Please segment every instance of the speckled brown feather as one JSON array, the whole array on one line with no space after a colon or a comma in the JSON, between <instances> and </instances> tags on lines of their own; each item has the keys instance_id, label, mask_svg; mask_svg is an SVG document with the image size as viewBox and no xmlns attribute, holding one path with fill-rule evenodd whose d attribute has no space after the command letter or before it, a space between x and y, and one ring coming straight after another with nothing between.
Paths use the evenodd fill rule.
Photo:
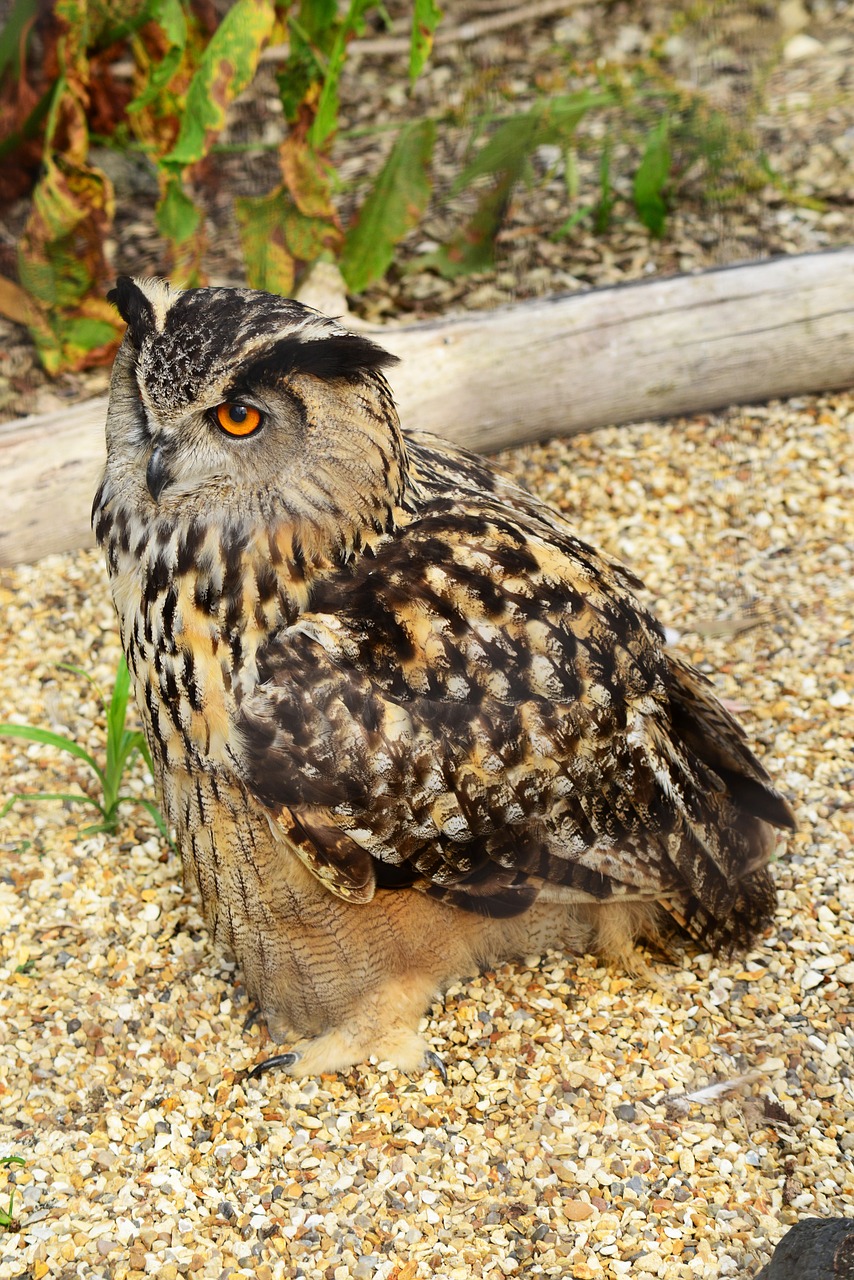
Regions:
<instances>
[{"instance_id":1,"label":"speckled brown feather","mask_svg":"<svg viewBox=\"0 0 854 1280\"><path fill-rule=\"evenodd\" d=\"M354 849L368 850L379 863L411 868L414 883L459 905L498 915L526 909L543 882L561 886L580 902L622 895L685 899L695 932L714 944L732 940L747 926L738 880L769 854L761 817L785 821L785 810L733 721L713 698L702 677L667 658L658 626L626 593L625 575L563 529L557 518L470 459L443 446L439 471L434 441L408 437L409 474L417 512L401 534L318 582L309 610L258 651L258 683L245 693L238 683L245 778L267 807L285 806L296 820L306 810L353 841L338 851L342 867ZM754 930L771 907L766 891L759 911L748 911Z\"/></svg>"},{"instance_id":2,"label":"speckled brown feather","mask_svg":"<svg viewBox=\"0 0 854 1280\"><path fill-rule=\"evenodd\" d=\"M389 358L368 342L287 300L233 290L170 292L162 284L123 282L116 296L131 327L114 372L108 428L108 464L92 517L105 550L126 652L169 815L214 935L237 953L274 1032L316 1037L299 1049L299 1070L337 1069L376 1047L406 1067L424 1051L412 1027L432 991L473 964L555 941L627 952L639 930L654 931L660 906L697 938L714 946L743 943L771 917L775 893L765 867L774 844L771 826L792 826L791 813L704 678L668 654L660 627L631 594L637 579L580 541L566 521L480 460L431 437L401 433L381 367ZM217 403L238 398L258 407L264 425L252 440L227 439L211 415Z\"/></svg>"}]
</instances>

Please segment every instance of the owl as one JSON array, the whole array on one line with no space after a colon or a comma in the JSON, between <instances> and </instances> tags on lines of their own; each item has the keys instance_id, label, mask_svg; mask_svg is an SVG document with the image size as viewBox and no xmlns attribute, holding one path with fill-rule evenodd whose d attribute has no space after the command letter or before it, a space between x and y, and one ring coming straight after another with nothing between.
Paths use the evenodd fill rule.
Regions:
<instances>
[{"instance_id":1,"label":"owl","mask_svg":"<svg viewBox=\"0 0 854 1280\"><path fill-rule=\"evenodd\" d=\"M174 290L161 281L121 278L111 296L128 327L112 373L105 472L93 505L93 527L105 555L126 658L156 768L163 811L177 834L187 884L198 894L209 931L238 961L272 1038L288 1047L269 1062L294 1075L336 1072L375 1056L409 1071L434 1060L417 1024L447 983L491 963L553 947L627 960L636 941L681 931L712 949L745 945L770 920L776 896L767 867L780 828L793 828L792 813L705 678L667 650L661 626L632 594L640 584L626 569L580 540L569 522L484 460L427 434L402 431L384 372L396 359L371 341L293 300L239 288Z\"/></svg>"}]
</instances>

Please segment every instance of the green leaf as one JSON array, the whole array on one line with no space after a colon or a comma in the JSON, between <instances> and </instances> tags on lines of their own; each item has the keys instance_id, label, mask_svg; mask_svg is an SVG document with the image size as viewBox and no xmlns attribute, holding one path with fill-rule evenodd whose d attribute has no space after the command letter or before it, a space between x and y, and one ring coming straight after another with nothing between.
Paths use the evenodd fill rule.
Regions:
<instances>
[{"instance_id":1,"label":"green leaf","mask_svg":"<svg viewBox=\"0 0 854 1280\"><path fill-rule=\"evenodd\" d=\"M201 211L183 189L180 178L177 174L168 174L165 191L157 207L155 218L158 231L174 245L179 246L191 240L199 230L202 219Z\"/></svg>"},{"instance_id":2,"label":"green leaf","mask_svg":"<svg viewBox=\"0 0 854 1280\"><path fill-rule=\"evenodd\" d=\"M21 79L21 57L25 35L38 16L38 6L31 0L15 0L5 19L5 24L0 32L0 76L10 64L14 63L13 71L16 81Z\"/></svg>"},{"instance_id":3,"label":"green leaf","mask_svg":"<svg viewBox=\"0 0 854 1280\"><path fill-rule=\"evenodd\" d=\"M328 55L334 41L337 22L337 0L302 0L298 14L288 13L289 54L277 76L280 97L287 122L292 124L297 121L302 105L313 85L320 84L324 78Z\"/></svg>"},{"instance_id":4,"label":"green leaf","mask_svg":"<svg viewBox=\"0 0 854 1280\"><path fill-rule=\"evenodd\" d=\"M0 724L0 735L17 738L52 746L81 760L95 773L103 786L104 780L104 773L90 753L69 737L27 725Z\"/></svg>"},{"instance_id":5,"label":"green leaf","mask_svg":"<svg viewBox=\"0 0 854 1280\"><path fill-rule=\"evenodd\" d=\"M100 348L107 348L116 341L116 327L109 322L95 317L68 317L64 322L62 335L63 359L66 365L77 366L86 355Z\"/></svg>"},{"instance_id":6,"label":"green leaf","mask_svg":"<svg viewBox=\"0 0 854 1280\"><path fill-rule=\"evenodd\" d=\"M142 755L149 769L153 768L150 753L142 731L125 728L130 695L130 676L125 659L121 657L109 703L99 692L105 709L107 725L107 752L106 767L102 770L92 756L70 738L30 726L0 725L0 734L52 745L85 761L96 774L101 785L103 802L81 793L14 793L0 810L0 817L4 817L19 799L60 800L64 802L88 804L99 811L103 821L95 826L86 828L86 832L115 831L119 805L126 803L141 804L149 812L168 839L165 824L156 807L151 802L135 796L118 794L122 778L131 759L137 751ZM97 689L97 684L86 672L70 664L58 664L64 668L82 676Z\"/></svg>"},{"instance_id":7,"label":"green leaf","mask_svg":"<svg viewBox=\"0 0 854 1280\"><path fill-rule=\"evenodd\" d=\"M327 53L331 47L334 40L338 16L338 0L301 0L299 17L290 19L294 27L301 31L304 39Z\"/></svg>"},{"instance_id":8,"label":"green leaf","mask_svg":"<svg viewBox=\"0 0 854 1280\"><path fill-rule=\"evenodd\" d=\"M234 203L248 283L251 288L289 296L293 291L295 271L294 259L286 244L284 227L287 197L281 186L267 195L259 197L237 197Z\"/></svg>"},{"instance_id":9,"label":"green leaf","mask_svg":"<svg viewBox=\"0 0 854 1280\"><path fill-rule=\"evenodd\" d=\"M153 762L148 744L144 734L140 731L135 731L132 736L139 741L134 744L134 750L138 751L146 765L147 769L153 774L154 770Z\"/></svg>"},{"instance_id":10,"label":"green leaf","mask_svg":"<svg viewBox=\"0 0 854 1280\"><path fill-rule=\"evenodd\" d=\"M586 205L578 208L551 234L550 239L556 241L564 237L577 225L586 217L595 212L595 205Z\"/></svg>"},{"instance_id":11,"label":"green leaf","mask_svg":"<svg viewBox=\"0 0 854 1280\"><path fill-rule=\"evenodd\" d=\"M17 800L57 800L66 803L76 803L87 804L96 808L103 814L103 807L98 800L82 792L74 793L19 792L12 795L5 804L0 816L4 816L12 807Z\"/></svg>"},{"instance_id":12,"label":"green leaf","mask_svg":"<svg viewBox=\"0 0 854 1280\"><path fill-rule=\"evenodd\" d=\"M431 189L429 170L435 139L435 123L428 119L408 124L401 132L371 191L362 206L357 220L348 232L340 265L345 281L353 292L358 293L383 276L392 260L395 246L419 221L429 200Z\"/></svg>"},{"instance_id":13,"label":"green leaf","mask_svg":"<svg viewBox=\"0 0 854 1280\"><path fill-rule=\"evenodd\" d=\"M511 173L520 177L532 153L541 145L556 144L565 145L571 140L580 121L589 110L613 103L613 94L585 90L574 94L555 97L536 104L528 111L503 120L494 131L489 139L455 181L452 190L455 194L468 186L477 178L490 174Z\"/></svg>"},{"instance_id":14,"label":"green leaf","mask_svg":"<svg viewBox=\"0 0 854 1280\"><path fill-rule=\"evenodd\" d=\"M314 120L309 133L309 142L316 152L320 152L337 126L339 111L339 96L338 91L341 73L347 56L347 46L351 38L363 30L363 16L374 0L350 0L349 9L337 32L331 49Z\"/></svg>"},{"instance_id":15,"label":"green leaf","mask_svg":"<svg viewBox=\"0 0 854 1280\"><path fill-rule=\"evenodd\" d=\"M635 207L641 221L653 235L659 237L663 235L666 223L667 207L663 193L669 179L671 169L670 130L669 120L667 115L648 133L643 157L634 179L633 194Z\"/></svg>"},{"instance_id":16,"label":"green leaf","mask_svg":"<svg viewBox=\"0 0 854 1280\"><path fill-rule=\"evenodd\" d=\"M188 90L178 139L173 149L164 157L163 164L181 169L200 160L208 151L211 143L225 125L227 105L249 84L255 72L262 47L272 29L275 18L275 7L271 0L239 0L228 8L222 21L207 46Z\"/></svg>"},{"instance_id":17,"label":"green leaf","mask_svg":"<svg viewBox=\"0 0 854 1280\"><path fill-rule=\"evenodd\" d=\"M514 173L507 173L496 185L483 193L475 213L466 225L458 231L446 245L441 246L438 250L419 259L416 265L420 268L433 268L446 278L451 279L474 272L490 270L494 264L494 240L504 218L516 179Z\"/></svg>"},{"instance_id":18,"label":"green leaf","mask_svg":"<svg viewBox=\"0 0 854 1280\"><path fill-rule=\"evenodd\" d=\"M109 812L115 805L128 752L125 742L126 735L124 729L129 692L130 677L125 658L121 656L110 702L106 709L107 734L104 791L104 805Z\"/></svg>"},{"instance_id":19,"label":"green leaf","mask_svg":"<svg viewBox=\"0 0 854 1280\"><path fill-rule=\"evenodd\" d=\"M420 74L432 51L434 34L443 14L435 0L415 0L413 14L411 34L409 71L410 80L413 84Z\"/></svg>"},{"instance_id":20,"label":"green leaf","mask_svg":"<svg viewBox=\"0 0 854 1280\"><path fill-rule=\"evenodd\" d=\"M598 235L604 233L609 228L614 202L614 198L611 180L611 146L610 141L606 140L600 161L600 197L595 209L595 229Z\"/></svg>"},{"instance_id":21,"label":"green leaf","mask_svg":"<svg viewBox=\"0 0 854 1280\"><path fill-rule=\"evenodd\" d=\"M528 111L502 121L454 183L452 190L458 192L479 178L495 174L496 184L481 197L476 210L469 222L455 234L449 243L418 262L421 267L432 267L448 278L491 269L494 263L494 241L516 184L528 171L532 154L538 146L558 144L566 147L584 115L593 108L609 105L614 101L612 93L585 91L553 98L536 104Z\"/></svg>"}]
</instances>

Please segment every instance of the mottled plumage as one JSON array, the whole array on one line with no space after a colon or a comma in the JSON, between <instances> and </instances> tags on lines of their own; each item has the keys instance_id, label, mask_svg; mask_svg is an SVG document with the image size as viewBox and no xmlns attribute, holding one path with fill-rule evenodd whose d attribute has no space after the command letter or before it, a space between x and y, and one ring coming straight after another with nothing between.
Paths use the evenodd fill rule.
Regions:
<instances>
[{"instance_id":1,"label":"mottled plumage","mask_svg":"<svg viewBox=\"0 0 854 1280\"><path fill-rule=\"evenodd\" d=\"M376 1053L410 1069L424 1059L416 1023L437 988L479 964L551 944L627 956L637 935L655 936L671 920L710 947L742 945L770 919L776 897L766 866L778 827L793 826L789 809L704 677L667 652L660 626L632 595L633 575L577 539L568 522L480 459L421 433L402 433L382 369L394 360L374 344L292 301L243 290L171 291L160 282L122 280L113 296L129 327L114 370L107 430L108 462L92 515L105 552L126 653L169 818L214 936L236 954L274 1037L301 1039L283 1065L297 1073L338 1069Z\"/></svg>"}]
</instances>

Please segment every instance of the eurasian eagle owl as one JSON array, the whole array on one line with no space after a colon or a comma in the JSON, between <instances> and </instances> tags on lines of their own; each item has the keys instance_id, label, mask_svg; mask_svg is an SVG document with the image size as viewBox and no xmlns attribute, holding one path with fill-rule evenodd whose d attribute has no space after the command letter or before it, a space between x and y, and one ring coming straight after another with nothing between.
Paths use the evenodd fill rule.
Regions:
<instances>
[{"instance_id":1,"label":"eurasian eagle owl","mask_svg":"<svg viewBox=\"0 0 854 1280\"><path fill-rule=\"evenodd\" d=\"M292 300L241 289L171 290L164 282L121 279L112 296L129 327L112 376L105 474L94 503L94 530L105 551L123 644L159 779L162 803L215 939L236 954L273 1037L292 1044L275 1062L296 1075L338 1070L374 1054L409 1070L426 1061L417 1021L443 984L482 965L551 945L620 955L673 922L708 946L744 945L770 918L776 897L766 865L779 827L793 827L792 813L706 680L667 650L660 625L633 596L633 575L580 540L566 520L482 460L429 435L402 431L384 371L395 359L373 343Z\"/></svg>"}]
</instances>

